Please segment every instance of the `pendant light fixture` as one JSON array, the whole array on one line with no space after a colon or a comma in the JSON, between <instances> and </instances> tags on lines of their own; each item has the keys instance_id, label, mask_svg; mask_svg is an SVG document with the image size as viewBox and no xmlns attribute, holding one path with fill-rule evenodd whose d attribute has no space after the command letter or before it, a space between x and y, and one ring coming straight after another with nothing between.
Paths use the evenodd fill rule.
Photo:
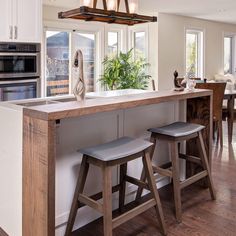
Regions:
<instances>
[{"instance_id":1,"label":"pendant light fixture","mask_svg":"<svg viewBox=\"0 0 236 236\"><path fill-rule=\"evenodd\" d=\"M124 24L130 26L137 24L151 22L156 22L158 17L152 16L140 15L136 14L138 7L138 0L123 0L125 5L126 12L119 11L121 2L121 0L102 0L103 5L103 9L97 9L97 0L80 0L80 8L58 13L58 18L63 19L69 18L74 19L88 21L96 21L108 23L113 24L111 23L118 24Z\"/></svg>"}]
</instances>

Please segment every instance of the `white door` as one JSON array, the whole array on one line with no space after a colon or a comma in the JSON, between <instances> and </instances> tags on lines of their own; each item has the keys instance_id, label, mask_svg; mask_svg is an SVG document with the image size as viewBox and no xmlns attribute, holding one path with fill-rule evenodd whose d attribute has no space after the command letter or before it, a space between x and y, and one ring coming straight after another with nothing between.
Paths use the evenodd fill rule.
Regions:
<instances>
[{"instance_id":1,"label":"white door","mask_svg":"<svg viewBox=\"0 0 236 236\"><path fill-rule=\"evenodd\" d=\"M14 5L13 9L14 13L13 15L14 29L14 39L15 41L24 42L40 42L41 40L42 24L42 1L40 0L13 0L14 2L13 6Z\"/></svg>"},{"instance_id":2,"label":"white door","mask_svg":"<svg viewBox=\"0 0 236 236\"><path fill-rule=\"evenodd\" d=\"M12 40L13 38L13 33L12 16L12 0L1 0L0 3L1 14L0 15L0 41L3 41L7 42Z\"/></svg>"}]
</instances>

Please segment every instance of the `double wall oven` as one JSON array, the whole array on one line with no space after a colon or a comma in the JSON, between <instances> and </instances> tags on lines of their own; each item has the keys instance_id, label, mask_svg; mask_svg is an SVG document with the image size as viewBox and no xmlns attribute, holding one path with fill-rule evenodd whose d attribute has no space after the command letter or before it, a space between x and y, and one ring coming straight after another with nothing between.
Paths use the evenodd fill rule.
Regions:
<instances>
[{"instance_id":1,"label":"double wall oven","mask_svg":"<svg viewBox=\"0 0 236 236\"><path fill-rule=\"evenodd\" d=\"M6 101L22 99L37 98L40 94L40 44L11 43L0 43L0 101Z\"/></svg>"}]
</instances>

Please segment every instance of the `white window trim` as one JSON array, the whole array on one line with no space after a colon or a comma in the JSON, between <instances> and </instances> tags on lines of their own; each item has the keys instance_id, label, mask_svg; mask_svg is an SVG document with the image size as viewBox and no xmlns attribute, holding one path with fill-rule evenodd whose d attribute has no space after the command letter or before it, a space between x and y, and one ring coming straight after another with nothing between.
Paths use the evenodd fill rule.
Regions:
<instances>
[{"instance_id":1,"label":"white window trim","mask_svg":"<svg viewBox=\"0 0 236 236\"><path fill-rule=\"evenodd\" d=\"M42 62L42 69L41 67L43 77L41 80L41 92L43 97L46 97L47 93L46 80L46 31L58 31L71 33L73 31L71 30L59 28L44 27L43 34L43 39L42 56L41 58ZM69 61L69 94L71 91L71 61ZM71 46L71 34L69 37L69 49ZM71 50L69 50L69 58L71 58Z\"/></svg>"},{"instance_id":2,"label":"white window trim","mask_svg":"<svg viewBox=\"0 0 236 236\"><path fill-rule=\"evenodd\" d=\"M198 70L198 77L205 78L205 42L206 34L205 29L202 28L186 27L184 29L184 72L186 75L186 36L187 32L191 32L192 31L193 33L197 32L202 33L202 40L201 44L202 49L200 53L201 55L201 69L200 74ZM199 47L198 50L200 50ZM199 65L198 66L199 68Z\"/></svg>"},{"instance_id":3,"label":"white window trim","mask_svg":"<svg viewBox=\"0 0 236 236\"><path fill-rule=\"evenodd\" d=\"M233 38L232 43L232 74L236 75L236 55L235 57L236 49L236 32L223 32L222 39L222 49L223 53L222 60L222 72L224 75L224 38L227 37L231 37Z\"/></svg>"},{"instance_id":4,"label":"white window trim","mask_svg":"<svg viewBox=\"0 0 236 236\"><path fill-rule=\"evenodd\" d=\"M127 35L127 26L117 25L105 25L105 40L104 55L107 55L108 51L108 33L110 32L114 32L118 33L118 51L126 52L126 45L127 39L126 41Z\"/></svg>"},{"instance_id":5,"label":"white window trim","mask_svg":"<svg viewBox=\"0 0 236 236\"><path fill-rule=\"evenodd\" d=\"M128 28L128 50L130 50L130 49L135 47L134 36L135 33L144 32L145 32L145 49L146 47L145 54L145 58L149 59L149 31L148 24L145 24L141 25L136 25Z\"/></svg>"}]
</instances>

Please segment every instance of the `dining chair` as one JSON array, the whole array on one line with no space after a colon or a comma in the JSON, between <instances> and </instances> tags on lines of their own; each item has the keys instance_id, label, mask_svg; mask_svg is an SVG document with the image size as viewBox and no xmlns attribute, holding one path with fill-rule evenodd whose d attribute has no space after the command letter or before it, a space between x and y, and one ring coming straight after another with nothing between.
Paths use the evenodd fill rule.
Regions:
<instances>
[{"instance_id":1,"label":"dining chair","mask_svg":"<svg viewBox=\"0 0 236 236\"><path fill-rule=\"evenodd\" d=\"M223 144L223 138L222 119L222 111L224 95L226 84L227 83L215 82L213 83L198 83L196 84L196 88L201 89L208 89L213 90L213 132L216 132L217 130L217 142L220 141L220 145L222 148Z\"/></svg>"}]
</instances>

